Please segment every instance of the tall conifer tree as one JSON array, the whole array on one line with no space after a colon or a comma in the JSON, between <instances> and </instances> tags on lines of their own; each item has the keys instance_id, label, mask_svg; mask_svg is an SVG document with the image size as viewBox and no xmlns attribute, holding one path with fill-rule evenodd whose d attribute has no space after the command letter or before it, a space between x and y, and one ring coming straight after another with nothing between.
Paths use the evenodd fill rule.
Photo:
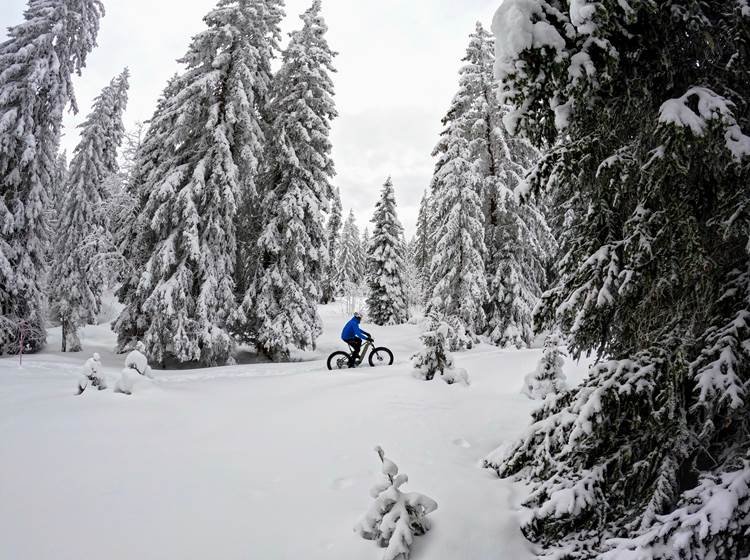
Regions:
<instances>
[{"instance_id":1,"label":"tall conifer tree","mask_svg":"<svg viewBox=\"0 0 750 560\"><path fill-rule=\"evenodd\" d=\"M274 117L269 161L270 185L263 194L262 211L264 223L259 241L260 259L255 279L243 302L243 312L253 319L256 346L265 354L275 359L285 359L293 349L307 350L315 348L315 342L322 329L317 307L321 297L321 287L327 267L326 240L322 215L334 193L330 181L334 174L329 136L332 119L337 115L333 99L333 84L331 78L335 53L329 48L326 38L327 27L321 12L321 0L316 0L302 16L303 28L292 33L290 42L283 54L282 66L274 79L271 113Z\"/></svg>"},{"instance_id":2,"label":"tall conifer tree","mask_svg":"<svg viewBox=\"0 0 750 560\"><path fill-rule=\"evenodd\" d=\"M418 257L417 259L418 247L417 238L414 237L406 243L405 256L405 275L407 303L410 310L410 316L412 309L421 304L422 298L421 285L421 281L417 265Z\"/></svg>"},{"instance_id":3,"label":"tall conifer tree","mask_svg":"<svg viewBox=\"0 0 750 560\"><path fill-rule=\"evenodd\" d=\"M150 186L155 181L159 163L169 157L171 150L165 138L175 126L179 116L174 109L174 103L181 86L179 76L175 75L169 81L159 101L136 153L130 176L125 186L126 194L131 197L133 203L129 213L121 217L121 222L114 234L113 243L114 249L124 260L121 283L116 293L124 308L111 327L118 335L118 352L130 351L139 340L143 339L150 320L142 305L149 294L138 290L141 274L157 242L156 234L147 222L145 209L151 196Z\"/></svg>"},{"instance_id":4,"label":"tall conifer tree","mask_svg":"<svg viewBox=\"0 0 750 560\"><path fill-rule=\"evenodd\" d=\"M420 291L420 300L423 304L427 304L431 296L430 284L429 279L432 253L430 223L430 214L429 199L426 191L421 198L418 216L416 236L414 240L413 256L416 270L416 278L418 287Z\"/></svg>"},{"instance_id":5,"label":"tall conifer tree","mask_svg":"<svg viewBox=\"0 0 750 560\"><path fill-rule=\"evenodd\" d=\"M364 262L361 258L360 251L360 236L353 211L351 209L343 228L340 250L338 255L336 283L342 294L353 289L361 283Z\"/></svg>"},{"instance_id":6,"label":"tall conifer tree","mask_svg":"<svg viewBox=\"0 0 750 560\"><path fill-rule=\"evenodd\" d=\"M262 144L262 133L255 101L256 88L266 77L258 44L269 33L265 2L246 0L222 0L204 19L208 29L195 36L183 61L187 70L170 83L157 120L152 124L144 144L147 166L137 171L143 182L138 188L142 206L140 222L146 226L139 237L148 256L135 291L129 290L130 301L124 317L117 324L123 334L146 328L142 335L150 358L163 364L167 359L211 365L226 363L233 346L229 331L236 313L234 274L237 244L235 225L238 202L245 192L254 190L253 181Z\"/></svg>"},{"instance_id":7,"label":"tall conifer tree","mask_svg":"<svg viewBox=\"0 0 750 560\"><path fill-rule=\"evenodd\" d=\"M533 312L547 283L546 268L556 249L556 244L549 230L541 201L529 197L520 205L514 193L538 157L536 149L523 139L509 135L502 119L509 109L500 105L497 93L497 83L494 77L494 37L478 23L474 34L470 35L470 42L465 59L467 64L462 71L462 86L467 98L473 99L466 120L471 123L471 147L484 180L483 197L487 251L485 261L489 299L485 305L487 320L486 334L493 343L504 346L529 346L534 338Z\"/></svg>"},{"instance_id":8,"label":"tall conifer tree","mask_svg":"<svg viewBox=\"0 0 750 560\"><path fill-rule=\"evenodd\" d=\"M436 238L435 253L431 261L430 275L433 288L427 312L447 321L455 329L458 339L451 341L452 349L472 344L485 326L484 303L488 299L484 265L484 226L480 196L481 178L473 164L469 144L459 123L454 123L448 138L444 164L438 172L433 193L435 216L443 217L434 230Z\"/></svg>"},{"instance_id":9,"label":"tall conifer tree","mask_svg":"<svg viewBox=\"0 0 750 560\"><path fill-rule=\"evenodd\" d=\"M366 301L370 318L376 325L394 325L406 323L409 319L408 290L406 275L406 249L402 227L396 214L396 203L393 185L390 176L384 184L372 221L374 225L373 232L367 251L367 278L369 293Z\"/></svg>"},{"instance_id":10,"label":"tall conifer tree","mask_svg":"<svg viewBox=\"0 0 750 560\"><path fill-rule=\"evenodd\" d=\"M494 61L494 37L478 22L475 31L470 36L463 66L459 73L459 89L445 118L446 128L435 152L439 155L438 169L446 163L452 127L459 126L469 143L470 160L480 179L479 192L482 204L486 251L484 257L488 299L483 304L487 320L483 331L495 344L523 346L531 344L533 336L532 312L540 297L546 281L545 268L554 246L545 218L533 199L518 205L513 192L537 157L537 152L527 141L509 135L501 118L507 110L499 104L493 71Z\"/></svg>"},{"instance_id":11,"label":"tall conifer tree","mask_svg":"<svg viewBox=\"0 0 750 560\"><path fill-rule=\"evenodd\" d=\"M252 167L253 171L250 175L244 178L244 184L239 201L236 220L237 224L237 237L236 290L240 301L244 298L253 281L259 265L260 251L258 242L264 223L262 212L263 193L271 187L274 177L269 171L269 163L263 161L268 152L268 144L272 135L271 128L274 118L271 112L270 100L273 77L271 65L273 60L279 56L281 36L280 24L284 16L284 0L252 0L250 3L254 12L253 21L254 28L250 40L255 50L253 89L254 98L250 101L256 108L257 120L255 134L262 149L253 155ZM235 318L235 333L242 338L252 338L251 329L252 317L240 312Z\"/></svg>"},{"instance_id":12,"label":"tall conifer tree","mask_svg":"<svg viewBox=\"0 0 750 560\"><path fill-rule=\"evenodd\" d=\"M336 291L336 281L341 239L342 217L342 208L340 195L338 187L334 191L334 195L332 203L332 209L326 225L326 229L328 260L327 270L324 280L322 292L322 304L333 302Z\"/></svg>"},{"instance_id":13,"label":"tall conifer tree","mask_svg":"<svg viewBox=\"0 0 750 560\"><path fill-rule=\"evenodd\" d=\"M45 221L47 202L46 186L53 182L63 112L68 103L76 110L71 77L82 70L88 54L95 45L103 6L99 0L29 0L23 22L8 30L8 39L0 45L0 214L0 353L16 351L21 328L33 335L26 335L27 350L37 350L45 341L44 318L44 284L48 246L48 233Z\"/></svg>"},{"instance_id":14,"label":"tall conifer tree","mask_svg":"<svg viewBox=\"0 0 750 560\"><path fill-rule=\"evenodd\" d=\"M358 238L357 251L357 260L360 264L359 271L359 282L366 282L366 276L367 272L365 264L367 259L371 238L367 225L362 232L361 238Z\"/></svg>"},{"instance_id":15,"label":"tall conifer tree","mask_svg":"<svg viewBox=\"0 0 750 560\"><path fill-rule=\"evenodd\" d=\"M750 182L750 11L744 2L635 1L624 4L506 0L496 15L494 28L498 41L497 71L504 99L512 106L504 124L541 147L550 146L528 179L528 194L552 192L569 219L563 232L557 281L544 295L537 316L540 327L561 328L573 357L595 352L600 358L579 387L545 401L525 436L486 461L503 476L522 475L531 483L523 529L528 538L542 545L544 557L693 559L746 558L750 553L750 285L750 225L748 189ZM545 30L526 41L522 30Z\"/></svg>"},{"instance_id":16,"label":"tall conifer tree","mask_svg":"<svg viewBox=\"0 0 750 560\"><path fill-rule=\"evenodd\" d=\"M106 182L118 169L117 152L124 135L123 114L126 108L129 74L127 70L112 80L95 99L92 111L81 125L81 139L75 150L67 176L65 194L55 238L52 273L52 314L62 324L62 351L80 351L81 347L77 332L78 327L94 322L100 309L104 278L96 263L97 253L101 250L97 240L104 238L102 234L106 227L106 218L103 214L103 204L108 197Z\"/></svg>"}]
</instances>

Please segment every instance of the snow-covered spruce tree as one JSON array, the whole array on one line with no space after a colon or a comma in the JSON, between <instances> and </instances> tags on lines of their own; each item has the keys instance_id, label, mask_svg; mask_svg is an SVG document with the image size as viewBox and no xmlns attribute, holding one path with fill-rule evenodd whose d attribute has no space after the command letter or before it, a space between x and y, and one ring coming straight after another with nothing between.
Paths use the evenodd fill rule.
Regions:
<instances>
[{"instance_id":1,"label":"snow-covered spruce tree","mask_svg":"<svg viewBox=\"0 0 750 560\"><path fill-rule=\"evenodd\" d=\"M360 309L360 295L362 290L363 272L366 263L361 253L361 246L359 230L357 226L353 211L350 212L342 230L341 241L336 266L336 295L343 296L345 312L352 313Z\"/></svg>"},{"instance_id":2,"label":"snow-covered spruce tree","mask_svg":"<svg viewBox=\"0 0 750 560\"><path fill-rule=\"evenodd\" d=\"M252 172L243 178L244 184L238 204L236 221L237 254L235 270L236 291L240 300L244 298L253 281L259 265L260 252L258 242L263 226L262 205L263 193L272 186L274 178L267 162L263 161L268 152L268 141L274 116L270 112L270 100L273 76L271 62L280 55L281 30L280 25L284 15L284 0L254 0L249 3L254 15L252 17L253 30L250 41L255 51L254 60L254 75L252 80L253 96L249 101L256 109L255 133L260 150L253 148ZM239 312L234 322L235 335L244 340L252 339L252 319Z\"/></svg>"},{"instance_id":3,"label":"snow-covered spruce tree","mask_svg":"<svg viewBox=\"0 0 750 560\"><path fill-rule=\"evenodd\" d=\"M321 302L325 304L334 301L337 289L338 256L340 251L342 220L342 208L339 190L337 187L334 191L331 213L326 224L326 230L328 261L327 269L323 284Z\"/></svg>"},{"instance_id":4,"label":"snow-covered spruce tree","mask_svg":"<svg viewBox=\"0 0 750 560\"><path fill-rule=\"evenodd\" d=\"M132 129L125 131L122 142L122 146L118 160L120 172L126 179L130 179L134 175L139 152L144 141L148 128L147 123L140 121L136 121Z\"/></svg>"},{"instance_id":5,"label":"snow-covered spruce tree","mask_svg":"<svg viewBox=\"0 0 750 560\"><path fill-rule=\"evenodd\" d=\"M381 474L377 482L370 490L370 494L375 500L368 511L353 530L364 539L375 541L380 547L385 548L383 560L408 560L414 537L424 535L430 529L431 525L427 515L436 510L439 505L433 499L418 493L403 493L400 488L409 481L406 474L400 474L397 465L385 456L383 449L377 445L375 449L382 463Z\"/></svg>"},{"instance_id":6,"label":"snow-covered spruce tree","mask_svg":"<svg viewBox=\"0 0 750 560\"><path fill-rule=\"evenodd\" d=\"M360 261L360 237L354 214L351 209L342 230L340 249L338 254L336 283L341 295L345 293L347 285L356 287L360 284L362 276L363 261Z\"/></svg>"},{"instance_id":7,"label":"snow-covered spruce tree","mask_svg":"<svg viewBox=\"0 0 750 560\"><path fill-rule=\"evenodd\" d=\"M567 388L565 376L562 371L564 361L561 347L563 343L559 333L552 332L545 339L544 348L536 369L525 377L521 392L532 399L544 399L550 394L560 395Z\"/></svg>"},{"instance_id":8,"label":"snow-covered spruce tree","mask_svg":"<svg viewBox=\"0 0 750 560\"><path fill-rule=\"evenodd\" d=\"M491 237L488 242L492 252L488 256L488 291L491 297L485 306L487 317L486 333L490 341L501 346L529 347L534 339L533 312L541 297L542 291L547 285L547 272L549 263L556 249L556 243L547 224L545 216L538 205L530 201L519 202L512 191L505 185L513 185L515 181L497 183L492 215L486 234Z\"/></svg>"},{"instance_id":9,"label":"snow-covered spruce tree","mask_svg":"<svg viewBox=\"0 0 750 560\"><path fill-rule=\"evenodd\" d=\"M251 184L261 146L257 111L253 102L258 72L256 33L265 31L265 21L258 16L259 3L248 0L222 0L204 19L207 29L195 36L183 61L186 67L185 73L170 82L158 118L152 123L144 143L146 167L136 172L144 182L138 186L140 202L139 222L146 227L139 235L148 258L142 268L135 293L130 290L124 319L118 322L121 340L124 333L132 335L144 326L143 338L149 358L161 364L169 360L198 363L208 366L226 363L234 344L228 330L237 310L233 278L236 254L235 220L238 200Z\"/></svg>"},{"instance_id":10,"label":"snow-covered spruce tree","mask_svg":"<svg viewBox=\"0 0 750 560\"><path fill-rule=\"evenodd\" d=\"M377 325L396 325L406 323L409 318L409 307L407 299L407 285L405 276L406 252L402 226L396 214L396 203L393 185L390 176L383 186L380 199L377 203L374 215L371 221L374 225L372 236L367 249L367 270L368 296L366 301L371 321Z\"/></svg>"},{"instance_id":11,"label":"snow-covered spruce tree","mask_svg":"<svg viewBox=\"0 0 750 560\"><path fill-rule=\"evenodd\" d=\"M366 225L361 236L358 240L357 249L357 261L359 264L359 275L360 291L365 291L368 283L367 273L368 273L367 261L371 238L368 227Z\"/></svg>"},{"instance_id":12,"label":"snow-covered spruce tree","mask_svg":"<svg viewBox=\"0 0 750 560\"><path fill-rule=\"evenodd\" d=\"M0 354L17 351L20 327L42 335L28 340L26 351L35 351L44 344L44 284L48 246L48 233L46 225L47 196L46 187L54 181L57 153L63 112L68 103L76 110L71 77L83 69L88 54L95 45L100 19L104 10L100 0L29 0L22 23L8 29L8 40L0 44L0 316Z\"/></svg>"},{"instance_id":13,"label":"snow-covered spruce tree","mask_svg":"<svg viewBox=\"0 0 750 560\"><path fill-rule=\"evenodd\" d=\"M274 78L271 106L273 121L270 156L273 183L265 193L261 207L264 224L259 241L260 265L253 283L243 303L244 314L253 318L256 346L260 351L274 359L285 359L293 348L303 350L314 349L316 340L321 331L321 322L316 308L321 296L321 287L327 268L326 239L322 215L334 193L329 179L335 174L329 137L331 122L336 115L331 77L335 53L329 48L326 38L327 27L321 13L321 1L315 0L310 8L300 17L304 23L302 29L292 33L290 42L283 54L283 64Z\"/></svg>"},{"instance_id":14,"label":"snow-covered spruce tree","mask_svg":"<svg viewBox=\"0 0 750 560\"><path fill-rule=\"evenodd\" d=\"M363 262L367 255L371 240L369 230L367 226L363 230L359 246L359 257Z\"/></svg>"},{"instance_id":15,"label":"snow-covered spruce tree","mask_svg":"<svg viewBox=\"0 0 750 560\"><path fill-rule=\"evenodd\" d=\"M546 283L546 266L554 247L554 242L543 214L534 199L520 205L512 193L538 156L537 152L527 141L509 135L501 119L507 109L501 106L497 97L497 85L493 75L494 57L494 37L477 22L475 32L471 34L462 69L459 73L459 89L444 120L447 126L436 149L446 162L451 127L459 126L469 141L471 160L481 179L480 193L483 209L486 251L484 257L489 298L483 303L487 320L484 332L492 343L502 345L529 346L533 338L533 311Z\"/></svg>"},{"instance_id":16,"label":"snow-covered spruce tree","mask_svg":"<svg viewBox=\"0 0 750 560\"><path fill-rule=\"evenodd\" d=\"M106 182L118 169L117 152L124 134L122 118L127 105L127 94L129 86L129 74L127 69L111 81L94 100L93 109L80 126L80 141L75 149L67 176L65 193L55 238L51 289L52 315L62 326L62 351L76 352L82 350L77 331L80 326L94 323L100 308L104 277L96 262L97 255L103 248L98 241L106 237L106 218L103 214L103 203L108 197Z\"/></svg>"},{"instance_id":17,"label":"snow-covered spruce tree","mask_svg":"<svg viewBox=\"0 0 750 560\"><path fill-rule=\"evenodd\" d=\"M420 291L420 302L426 305L429 301L431 294L429 279L432 253L429 209L429 200L427 192L424 192L420 202L417 224L417 229L413 254L414 261L417 272L417 279Z\"/></svg>"},{"instance_id":18,"label":"snow-covered spruce tree","mask_svg":"<svg viewBox=\"0 0 750 560\"><path fill-rule=\"evenodd\" d=\"M486 461L502 476L522 475L533 485L523 529L528 538L540 544L545 558L741 559L750 556L750 318L750 264L749 249L750 119L750 11L744 2L695 3L635 1L627 4L506 0L496 15L494 29L498 38L498 71L504 99L513 106L504 123L540 146L552 145L528 179L528 192L556 191L572 216L563 236L559 279L543 298L537 317L541 326L561 326L573 357L594 351L601 357L581 386L553 400L548 398L525 437Z\"/></svg>"},{"instance_id":19,"label":"snow-covered spruce tree","mask_svg":"<svg viewBox=\"0 0 750 560\"><path fill-rule=\"evenodd\" d=\"M468 141L458 123L454 123L451 129L444 163L438 171L432 196L434 203L434 215L443 217L434 230L436 242L430 270L432 294L427 310L427 314L435 314L448 322L454 328L456 337L451 342L451 351L472 344L484 327L485 319L483 304L488 299L484 265L485 246L482 208L479 193L481 186L481 178L473 164Z\"/></svg>"},{"instance_id":20,"label":"snow-covered spruce tree","mask_svg":"<svg viewBox=\"0 0 750 560\"><path fill-rule=\"evenodd\" d=\"M469 385L468 373L462 368L456 368L454 364L454 358L447 350L451 340L455 340L455 334L452 327L447 323L440 320L434 312L428 319L427 330L420 335L420 339L423 348L411 358L415 377L428 381L440 376L446 383L451 384L459 382L465 385Z\"/></svg>"},{"instance_id":21,"label":"snow-covered spruce tree","mask_svg":"<svg viewBox=\"0 0 750 560\"><path fill-rule=\"evenodd\" d=\"M420 305L422 296L421 289L421 285L418 268L416 263L417 259L417 240L415 236L411 240L406 243L405 256L405 264L404 279L406 287L405 290L407 304L410 310L410 317L412 314L411 310Z\"/></svg>"},{"instance_id":22,"label":"snow-covered spruce tree","mask_svg":"<svg viewBox=\"0 0 750 560\"><path fill-rule=\"evenodd\" d=\"M441 172L446 160L444 140L446 134L444 130L437 145L431 155L437 158L426 201L424 230L427 234L424 240L428 260L425 264L425 270L422 281L423 303L426 312L429 307L435 285L433 281L432 270L432 261L434 257L438 238L438 232L447 217L441 213L447 209L439 203L434 194L438 191L442 176Z\"/></svg>"},{"instance_id":23,"label":"snow-covered spruce tree","mask_svg":"<svg viewBox=\"0 0 750 560\"><path fill-rule=\"evenodd\" d=\"M430 187L430 195L424 203L426 207L423 213L426 217L425 230L434 236L436 231L444 224L446 217L445 210L433 195L439 189L444 166L450 162L453 156L449 153L451 148L451 138L460 134L471 144L467 158L474 166L478 176L482 179L476 187L484 208L485 190L484 179L492 168L493 155L491 148L492 139L491 135L498 118L491 109L497 107L492 88L492 63L493 59L491 39L480 23L476 23L476 33L470 35L470 43L463 60L464 64L459 73L459 88L442 120L444 127L432 154L437 159ZM426 247L434 251L437 240L428 238L425 243ZM490 74L488 80L487 71L488 65Z\"/></svg>"},{"instance_id":24,"label":"snow-covered spruce tree","mask_svg":"<svg viewBox=\"0 0 750 560\"><path fill-rule=\"evenodd\" d=\"M124 230L131 226L131 221L137 209L137 200L131 194L127 187L127 175L121 172L111 176L105 183L108 196L100 210L104 218L104 225L98 231L92 232L89 236L89 242L98 246L99 250L94 261L96 266L100 269L104 277L105 289L115 286L119 286L122 281L130 272L130 264L118 248L116 240L122 238Z\"/></svg>"},{"instance_id":25,"label":"snow-covered spruce tree","mask_svg":"<svg viewBox=\"0 0 750 560\"><path fill-rule=\"evenodd\" d=\"M529 347L534 339L533 312L548 284L548 269L557 249L557 243L546 220L547 209L542 197L528 197L522 202L515 196L515 190L522 184L524 176L538 158L538 154L527 141L510 135L500 117L509 111L488 102L488 115L482 122L488 142L474 140L474 148L483 150L486 145L491 156L485 168L485 237L487 245L486 263L489 299L485 305L487 320L486 334L491 342L503 346ZM487 98L494 100L496 92L493 88Z\"/></svg>"},{"instance_id":26,"label":"snow-covered spruce tree","mask_svg":"<svg viewBox=\"0 0 750 560\"><path fill-rule=\"evenodd\" d=\"M103 212L107 222L102 237L96 240L101 248L97 258L98 264L104 271L110 286L119 285L121 291L123 284L135 273L129 256L137 250L131 243L136 235L137 219L139 211L138 201L133 183L139 164L139 155L143 147L148 123L136 122L133 129L125 132L118 161L119 167L118 173L111 176L106 182L108 197L104 204ZM138 261L145 262L145 258ZM93 234L98 236L99 232Z\"/></svg>"},{"instance_id":27,"label":"snow-covered spruce tree","mask_svg":"<svg viewBox=\"0 0 750 560\"><path fill-rule=\"evenodd\" d=\"M122 259L121 283L116 293L124 308L111 327L118 335L118 352L122 353L132 348L135 343L143 338L150 321L142 306L148 294L138 290L141 274L147 263L157 242L156 232L150 227L150 218L145 209L151 197L150 187L158 178L157 173L160 163L172 157L173 151L167 141L167 136L174 128L179 115L173 108L181 87L180 77L176 74L169 81L158 102L154 113L148 124L146 131L137 149L131 171L125 186L125 194L130 200L123 200L124 206L115 223L110 225L112 251Z\"/></svg>"}]
</instances>

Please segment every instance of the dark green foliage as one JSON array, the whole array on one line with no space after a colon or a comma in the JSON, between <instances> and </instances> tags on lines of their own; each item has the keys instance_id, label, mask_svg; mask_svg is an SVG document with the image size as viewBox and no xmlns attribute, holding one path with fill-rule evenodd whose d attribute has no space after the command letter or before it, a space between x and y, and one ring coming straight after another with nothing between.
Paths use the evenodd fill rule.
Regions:
<instances>
[{"instance_id":1,"label":"dark green foliage","mask_svg":"<svg viewBox=\"0 0 750 560\"><path fill-rule=\"evenodd\" d=\"M556 285L546 293L536 316L538 328L561 326L574 356L594 353L603 359L579 388L545 402L528 437L486 461L502 476L524 474L534 485L527 505L533 509L523 531L555 558L643 558L632 551L648 551L655 558L740 558L750 555L748 485L750 346L749 217L750 149L750 89L749 63L750 11L739 2L584 2L593 9L587 16L570 10L572 2L538 2L531 20L548 22L560 38L515 53L506 48L498 66L506 100L515 107L505 122L547 150L528 181L527 195L553 195L566 219ZM496 31L502 31L505 14L518 2L508 1L497 14ZM727 511L717 514L715 496L726 491Z\"/></svg>"}]
</instances>

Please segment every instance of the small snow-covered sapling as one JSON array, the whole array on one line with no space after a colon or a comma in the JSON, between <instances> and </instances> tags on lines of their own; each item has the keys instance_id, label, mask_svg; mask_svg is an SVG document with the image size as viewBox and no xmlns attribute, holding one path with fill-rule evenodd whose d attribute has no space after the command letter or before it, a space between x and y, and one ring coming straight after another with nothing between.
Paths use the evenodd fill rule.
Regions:
<instances>
[{"instance_id":1,"label":"small snow-covered sapling","mask_svg":"<svg viewBox=\"0 0 750 560\"><path fill-rule=\"evenodd\" d=\"M90 383L92 387L95 387L99 390L103 390L107 388L106 382L102 372L102 366L99 353L94 353L84 364L82 374L79 379L78 384L78 395L83 393Z\"/></svg>"},{"instance_id":2,"label":"small snow-covered sapling","mask_svg":"<svg viewBox=\"0 0 750 560\"><path fill-rule=\"evenodd\" d=\"M430 521L426 516L437 509L437 504L433 499L418 493L404 493L399 488L409 480L406 474L399 474L397 465L386 457L382 448L378 446L375 449L382 463L382 471L377 483L371 488L370 493L375 500L367 512L353 529L364 539L376 541L379 546L385 548L383 560L408 560L414 535L424 535L430 528Z\"/></svg>"},{"instance_id":3,"label":"small snow-covered sapling","mask_svg":"<svg viewBox=\"0 0 750 560\"><path fill-rule=\"evenodd\" d=\"M562 338L559 334L553 331L545 340L543 353L535 371L526 375L521 392L532 399L544 399L550 394L556 394L565 390L567 386L565 376L561 370L564 363L561 350Z\"/></svg>"},{"instance_id":4,"label":"small snow-covered sapling","mask_svg":"<svg viewBox=\"0 0 750 560\"><path fill-rule=\"evenodd\" d=\"M468 374L465 368L458 368L451 365L451 367L443 372L442 378L446 383L450 385L455 384L460 384L465 386L469 386L470 382Z\"/></svg>"},{"instance_id":5,"label":"small snow-covered sapling","mask_svg":"<svg viewBox=\"0 0 750 560\"><path fill-rule=\"evenodd\" d=\"M136 344L136 348L127 355L125 359L125 367L115 388L116 392L122 393L130 395L136 382L139 378L144 377L153 378L153 374L146 357L144 353L145 349L145 345L140 341Z\"/></svg>"},{"instance_id":6,"label":"small snow-covered sapling","mask_svg":"<svg viewBox=\"0 0 750 560\"><path fill-rule=\"evenodd\" d=\"M446 322L432 320L429 329L421 335L423 349L412 357L412 364L415 376L424 380L432 380L438 373L447 384L460 383L469 386L469 378L465 369L455 367L453 357L446 349L453 330Z\"/></svg>"},{"instance_id":7,"label":"small snow-covered sapling","mask_svg":"<svg viewBox=\"0 0 750 560\"><path fill-rule=\"evenodd\" d=\"M136 345L135 349L126 356L125 363L125 367L135 370L139 374L153 379L153 374L145 354L145 346L143 342L139 341Z\"/></svg>"}]
</instances>

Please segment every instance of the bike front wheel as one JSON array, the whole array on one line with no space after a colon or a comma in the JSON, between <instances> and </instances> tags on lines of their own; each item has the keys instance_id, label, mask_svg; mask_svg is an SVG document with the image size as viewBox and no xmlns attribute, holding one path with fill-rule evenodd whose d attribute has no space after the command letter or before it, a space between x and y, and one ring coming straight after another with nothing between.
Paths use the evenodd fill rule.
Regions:
<instances>
[{"instance_id":1,"label":"bike front wheel","mask_svg":"<svg viewBox=\"0 0 750 560\"><path fill-rule=\"evenodd\" d=\"M392 352L387 348L383 347L379 347L373 349L369 356L369 363L371 367L377 367L388 366L392 365L394 360Z\"/></svg>"},{"instance_id":2,"label":"bike front wheel","mask_svg":"<svg viewBox=\"0 0 750 560\"><path fill-rule=\"evenodd\" d=\"M328 358L327 362L327 366L328 370L333 370L348 369L349 365L350 355L347 353L342 351L338 351L331 354Z\"/></svg>"}]
</instances>

